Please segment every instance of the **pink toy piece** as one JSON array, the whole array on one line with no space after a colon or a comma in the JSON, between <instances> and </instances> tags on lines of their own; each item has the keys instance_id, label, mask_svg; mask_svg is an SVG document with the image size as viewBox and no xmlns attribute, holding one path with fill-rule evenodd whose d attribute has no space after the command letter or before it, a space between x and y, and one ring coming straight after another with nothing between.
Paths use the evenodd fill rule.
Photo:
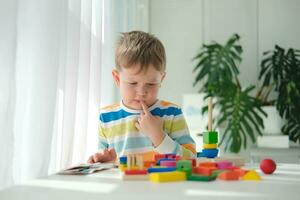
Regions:
<instances>
[{"instance_id":1,"label":"pink toy piece","mask_svg":"<svg viewBox=\"0 0 300 200\"><path fill-rule=\"evenodd\" d=\"M174 160L162 160L164 161L160 161L160 166L172 167L176 167L176 161Z\"/></svg>"},{"instance_id":2,"label":"pink toy piece","mask_svg":"<svg viewBox=\"0 0 300 200\"><path fill-rule=\"evenodd\" d=\"M262 171L263 172L266 174L272 174L276 169L276 163L271 159L265 159L261 161L260 164L260 168Z\"/></svg>"},{"instance_id":3,"label":"pink toy piece","mask_svg":"<svg viewBox=\"0 0 300 200\"><path fill-rule=\"evenodd\" d=\"M217 162L217 165L218 169L226 169L232 166L232 162L228 161L221 161Z\"/></svg>"}]
</instances>

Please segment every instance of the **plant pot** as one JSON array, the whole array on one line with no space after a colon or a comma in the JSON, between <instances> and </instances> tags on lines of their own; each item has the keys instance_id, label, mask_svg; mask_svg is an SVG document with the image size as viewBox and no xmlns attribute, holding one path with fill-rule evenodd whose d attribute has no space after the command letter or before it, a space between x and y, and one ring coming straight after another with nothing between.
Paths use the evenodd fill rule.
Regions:
<instances>
[{"instance_id":1,"label":"plant pot","mask_svg":"<svg viewBox=\"0 0 300 200\"><path fill-rule=\"evenodd\" d=\"M266 112L268 116L265 118L264 119L264 127L263 134L266 135L282 135L281 129L283 125L283 120L280 116L275 106L263 106L262 109Z\"/></svg>"}]
</instances>

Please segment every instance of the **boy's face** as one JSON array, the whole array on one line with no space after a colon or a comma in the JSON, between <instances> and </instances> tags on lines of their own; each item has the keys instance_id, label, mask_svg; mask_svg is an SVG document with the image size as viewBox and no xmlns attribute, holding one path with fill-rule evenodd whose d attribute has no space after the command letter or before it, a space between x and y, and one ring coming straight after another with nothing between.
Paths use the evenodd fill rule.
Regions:
<instances>
[{"instance_id":1,"label":"boy's face","mask_svg":"<svg viewBox=\"0 0 300 200\"><path fill-rule=\"evenodd\" d=\"M139 72L140 68L139 64L128 68L123 68L119 71L115 70L111 71L116 84L120 90L121 97L124 105L129 108L138 110L142 109L140 101L144 101L147 106L151 106L156 102L160 85L165 76L164 72L157 71L153 66L149 66L148 70Z\"/></svg>"}]
</instances>

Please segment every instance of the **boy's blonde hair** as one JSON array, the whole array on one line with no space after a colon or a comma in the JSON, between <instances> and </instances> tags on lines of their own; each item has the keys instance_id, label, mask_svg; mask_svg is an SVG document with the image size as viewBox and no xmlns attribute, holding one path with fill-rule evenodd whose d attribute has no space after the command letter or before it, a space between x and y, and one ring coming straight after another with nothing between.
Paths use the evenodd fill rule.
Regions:
<instances>
[{"instance_id":1,"label":"boy's blonde hair","mask_svg":"<svg viewBox=\"0 0 300 200\"><path fill-rule=\"evenodd\" d=\"M129 32L122 33L116 45L115 60L117 70L121 70L122 67L126 68L130 68L131 66L136 64L140 65L140 71L145 71L151 64L157 71L165 72L166 66L166 59L165 50L163 45L160 40L153 35L140 31L133 31Z\"/></svg>"}]
</instances>

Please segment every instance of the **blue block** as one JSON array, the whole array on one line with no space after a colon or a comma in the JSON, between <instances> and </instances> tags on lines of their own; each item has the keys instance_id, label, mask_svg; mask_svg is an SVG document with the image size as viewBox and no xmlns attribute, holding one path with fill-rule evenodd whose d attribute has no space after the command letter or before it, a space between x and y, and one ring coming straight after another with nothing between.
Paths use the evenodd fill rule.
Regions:
<instances>
[{"instance_id":1,"label":"blue block","mask_svg":"<svg viewBox=\"0 0 300 200\"><path fill-rule=\"evenodd\" d=\"M217 149L202 149L202 156L204 157L211 158L215 158L218 154L219 150Z\"/></svg>"},{"instance_id":2,"label":"blue block","mask_svg":"<svg viewBox=\"0 0 300 200\"><path fill-rule=\"evenodd\" d=\"M176 171L177 168L175 167L164 167L160 168L148 168L148 173L159 172L165 172Z\"/></svg>"},{"instance_id":3,"label":"blue block","mask_svg":"<svg viewBox=\"0 0 300 200\"><path fill-rule=\"evenodd\" d=\"M127 162L127 156L123 156L119 157L120 164L126 164Z\"/></svg>"}]
</instances>

